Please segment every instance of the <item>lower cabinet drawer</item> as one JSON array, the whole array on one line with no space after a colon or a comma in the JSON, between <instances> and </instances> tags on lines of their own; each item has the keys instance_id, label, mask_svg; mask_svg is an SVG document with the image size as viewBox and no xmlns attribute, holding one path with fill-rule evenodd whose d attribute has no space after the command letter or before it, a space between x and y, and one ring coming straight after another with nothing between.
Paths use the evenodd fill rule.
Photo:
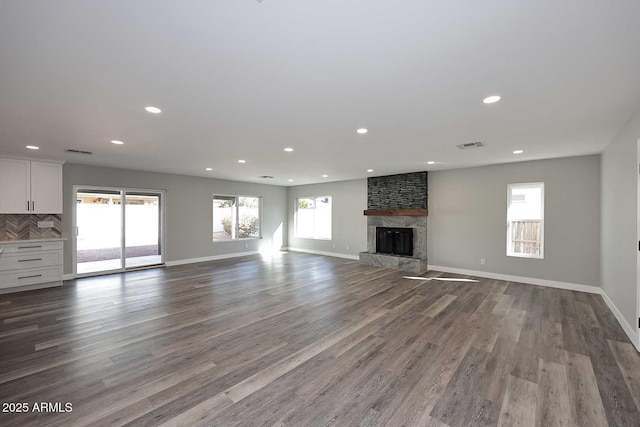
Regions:
<instances>
[{"instance_id":1,"label":"lower cabinet drawer","mask_svg":"<svg viewBox=\"0 0 640 427\"><path fill-rule=\"evenodd\" d=\"M59 251L36 252L24 253L4 253L0 254L0 271L22 269L27 269L50 266L57 266L62 264L62 251L58 250Z\"/></svg>"},{"instance_id":2,"label":"lower cabinet drawer","mask_svg":"<svg viewBox=\"0 0 640 427\"><path fill-rule=\"evenodd\" d=\"M62 281L62 266L55 266L51 267L46 267L23 270L0 271L0 288L8 288L22 286L58 281Z\"/></svg>"},{"instance_id":3,"label":"lower cabinet drawer","mask_svg":"<svg viewBox=\"0 0 640 427\"><path fill-rule=\"evenodd\" d=\"M34 241L36 242L22 241L19 243L13 243L9 241L0 241L0 253L6 254L13 253L19 253L40 251L63 250L63 241Z\"/></svg>"}]
</instances>

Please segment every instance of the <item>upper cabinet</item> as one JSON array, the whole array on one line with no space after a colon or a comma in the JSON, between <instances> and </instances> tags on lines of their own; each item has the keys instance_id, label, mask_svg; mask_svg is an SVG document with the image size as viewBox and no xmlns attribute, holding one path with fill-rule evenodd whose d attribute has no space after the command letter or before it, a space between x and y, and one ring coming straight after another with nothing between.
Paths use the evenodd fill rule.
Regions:
<instances>
[{"instance_id":1,"label":"upper cabinet","mask_svg":"<svg viewBox=\"0 0 640 427\"><path fill-rule=\"evenodd\" d=\"M0 214L21 213L30 213L30 161L5 159L0 159Z\"/></svg>"},{"instance_id":2,"label":"upper cabinet","mask_svg":"<svg viewBox=\"0 0 640 427\"><path fill-rule=\"evenodd\" d=\"M62 164L51 162L0 158L0 214L61 214L63 210L62 197Z\"/></svg>"},{"instance_id":3,"label":"upper cabinet","mask_svg":"<svg viewBox=\"0 0 640 427\"><path fill-rule=\"evenodd\" d=\"M32 161L30 167L30 174L31 196L32 208L31 213L42 214L61 214L63 210L63 201L62 188L63 184L62 173L62 164L34 161Z\"/></svg>"}]
</instances>

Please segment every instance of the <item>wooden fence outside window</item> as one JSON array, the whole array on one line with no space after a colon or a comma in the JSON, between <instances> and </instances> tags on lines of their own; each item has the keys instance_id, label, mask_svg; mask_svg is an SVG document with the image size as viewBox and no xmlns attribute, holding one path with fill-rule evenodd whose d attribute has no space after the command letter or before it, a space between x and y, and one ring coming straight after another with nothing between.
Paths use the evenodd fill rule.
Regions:
<instances>
[{"instance_id":1,"label":"wooden fence outside window","mask_svg":"<svg viewBox=\"0 0 640 427\"><path fill-rule=\"evenodd\" d=\"M538 219L537 221L511 221L511 249L512 253L530 254L540 255L541 237L541 223Z\"/></svg>"}]
</instances>

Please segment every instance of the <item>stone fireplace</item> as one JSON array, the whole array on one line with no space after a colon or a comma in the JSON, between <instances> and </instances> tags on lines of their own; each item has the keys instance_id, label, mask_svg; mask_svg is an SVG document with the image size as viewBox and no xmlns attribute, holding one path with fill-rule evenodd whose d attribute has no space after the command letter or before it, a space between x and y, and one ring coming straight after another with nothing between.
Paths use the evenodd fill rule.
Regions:
<instances>
[{"instance_id":1,"label":"stone fireplace","mask_svg":"<svg viewBox=\"0 0 640 427\"><path fill-rule=\"evenodd\" d=\"M427 271L427 172L422 172L414 173L368 178L368 208L364 213L367 217L367 252L360 252L360 261L364 264L389 268L393 268L415 272Z\"/></svg>"}]
</instances>

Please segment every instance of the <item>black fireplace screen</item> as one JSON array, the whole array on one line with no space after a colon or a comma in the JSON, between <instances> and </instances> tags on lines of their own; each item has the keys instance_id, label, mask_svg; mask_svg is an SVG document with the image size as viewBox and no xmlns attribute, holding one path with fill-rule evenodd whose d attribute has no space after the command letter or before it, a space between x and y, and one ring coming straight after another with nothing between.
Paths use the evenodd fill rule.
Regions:
<instances>
[{"instance_id":1,"label":"black fireplace screen","mask_svg":"<svg viewBox=\"0 0 640 427\"><path fill-rule=\"evenodd\" d=\"M376 252L379 253L408 256L413 256L413 228L399 228L377 227L376 232Z\"/></svg>"}]
</instances>

